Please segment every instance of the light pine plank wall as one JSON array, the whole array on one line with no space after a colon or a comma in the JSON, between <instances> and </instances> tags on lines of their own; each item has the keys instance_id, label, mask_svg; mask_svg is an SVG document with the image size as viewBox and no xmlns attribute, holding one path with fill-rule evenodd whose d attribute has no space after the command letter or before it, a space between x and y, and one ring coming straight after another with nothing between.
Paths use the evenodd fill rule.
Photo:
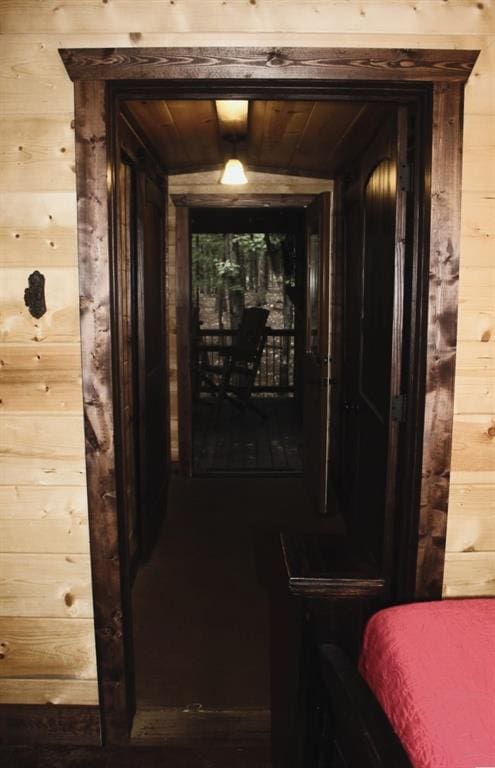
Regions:
<instances>
[{"instance_id":1,"label":"light pine plank wall","mask_svg":"<svg viewBox=\"0 0 495 768\"><path fill-rule=\"evenodd\" d=\"M367 0L175 0L152 0L138 4L130 0L43 0L3 0L0 4L1 51L0 56L0 260L2 264L0 334L2 366L0 516L1 585L0 638L2 645L0 702L93 704L97 696L91 609L80 385L73 128L73 89L56 52L59 47L224 45L479 48L482 53L466 91L459 337L452 484L444 591L446 595L495 594L494 490L495 486L494 355L495 321L494 295L495 185L495 4L490 0ZM38 267L47 275L47 315L40 321L33 320L24 306L23 294L29 272ZM25 579L19 592L11 589L21 563Z\"/></svg>"}]
</instances>

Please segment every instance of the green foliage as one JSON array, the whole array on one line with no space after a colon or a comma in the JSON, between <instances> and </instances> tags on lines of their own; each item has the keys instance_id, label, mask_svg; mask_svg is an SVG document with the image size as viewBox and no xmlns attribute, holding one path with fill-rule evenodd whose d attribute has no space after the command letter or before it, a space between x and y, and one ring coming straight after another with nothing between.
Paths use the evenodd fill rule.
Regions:
<instances>
[{"instance_id":1,"label":"green foliage","mask_svg":"<svg viewBox=\"0 0 495 768\"><path fill-rule=\"evenodd\" d=\"M251 293L250 301L262 306L266 304L268 290L281 291L281 299L284 307L291 302L291 288L294 284L295 266L295 243L292 235L256 233L228 234L195 234L192 238L192 280L193 294L199 306L201 296L215 297L218 315L218 321L221 326L223 312L229 308L231 322L243 311L245 293Z\"/></svg>"},{"instance_id":2,"label":"green foliage","mask_svg":"<svg viewBox=\"0 0 495 768\"><path fill-rule=\"evenodd\" d=\"M239 264L229 259L223 261L219 259L215 259L215 266L220 286L221 285L230 292L243 292L245 288L241 281L241 268Z\"/></svg>"}]
</instances>

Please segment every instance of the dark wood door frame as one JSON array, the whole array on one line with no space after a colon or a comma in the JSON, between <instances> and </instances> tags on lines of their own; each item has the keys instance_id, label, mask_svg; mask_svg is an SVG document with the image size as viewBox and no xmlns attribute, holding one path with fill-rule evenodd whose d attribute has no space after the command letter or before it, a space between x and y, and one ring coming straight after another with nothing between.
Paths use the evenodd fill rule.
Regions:
<instances>
[{"instance_id":1,"label":"dark wood door frame","mask_svg":"<svg viewBox=\"0 0 495 768\"><path fill-rule=\"evenodd\" d=\"M230 209L305 208L313 201L315 195L299 194L226 193L217 194L178 194L170 196L176 208L176 296L177 342L178 412L179 462L181 472L186 476L191 476L193 472L192 398L193 398L191 375L192 356L191 341L191 276L189 210L193 208L219 208L226 207Z\"/></svg>"},{"instance_id":2,"label":"dark wood door frame","mask_svg":"<svg viewBox=\"0 0 495 768\"><path fill-rule=\"evenodd\" d=\"M103 739L114 743L127 738L132 704L128 687L125 637L128 605L122 589L119 544L119 490L116 470L121 452L116 436L118 383L114 374L114 331L118 300L115 291L116 252L113 214L115 106L119 98L245 98L374 100L416 104L422 143L414 183L417 196L412 284L414 313L408 353L411 366L409 416L402 438L415 458L400 478L400 497L407 523L403 527L401 548L410 554L404 574L404 593L419 598L440 597L442 585L452 430L459 249L463 99L464 87L479 51L287 48L277 49L249 48L114 48L110 49L65 49L60 52L75 89L76 180L78 205L78 249L81 301L81 332L87 479L96 643Z\"/></svg>"}]
</instances>

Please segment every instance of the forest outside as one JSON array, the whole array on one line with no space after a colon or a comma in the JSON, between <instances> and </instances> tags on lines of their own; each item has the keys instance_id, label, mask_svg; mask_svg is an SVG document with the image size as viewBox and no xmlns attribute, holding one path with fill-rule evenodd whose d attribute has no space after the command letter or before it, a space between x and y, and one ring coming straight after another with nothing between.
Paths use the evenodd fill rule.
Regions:
<instances>
[{"instance_id":1,"label":"forest outside","mask_svg":"<svg viewBox=\"0 0 495 768\"><path fill-rule=\"evenodd\" d=\"M254 390L259 394L294 393L294 351L296 318L305 303L296 255L296 242L293 234L265 233L233 234L199 234L192 235L192 264L193 334L205 344L231 344L233 332L238 328L245 308L260 307L269 310L267 337Z\"/></svg>"},{"instance_id":2,"label":"forest outside","mask_svg":"<svg viewBox=\"0 0 495 768\"><path fill-rule=\"evenodd\" d=\"M298 300L296 285L296 255L295 240L292 234L265 233L235 234L195 234L192 238L192 289L195 317L201 328L235 330L238 326L245 307L256 306L270 310L269 324L272 329L293 329L295 317L294 306Z\"/></svg>"}]
</instances>

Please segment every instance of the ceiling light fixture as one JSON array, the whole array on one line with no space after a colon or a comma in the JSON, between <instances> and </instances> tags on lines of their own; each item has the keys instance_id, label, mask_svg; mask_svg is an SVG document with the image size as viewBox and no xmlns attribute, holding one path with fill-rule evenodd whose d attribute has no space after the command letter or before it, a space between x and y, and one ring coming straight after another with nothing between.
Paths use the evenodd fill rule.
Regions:
<instances>
[{"instance_id":1,"label":"ceiling light fixture","mask_svg":"<svg viewBox=\"0 0 495 768\"><path fill-rule=\"evenodd\" d=\"M242 162L237 157L235 139L230 139L233 144L233 148L232 157L226 162L220 181L220 183L224 185L243 185L248 183L248 180L246 176Z\"/></svg>"},{"instance_id":2,"label":"ceiling light fixture","mask_svg":"<svg viewBox=\"0 0 495 768\"><path fill-rule=\"evenodd\" d=\"M220 181L224 185L244 185L248 183L242 162L237 158L236 147L237 141L246 141L248 130L248 122L249 100L216 100L215 104L217 113L219 131L222 138L233 145L233 150L224 167Z\"/></svg>"},{"instance_id":3,"label":"ceiling light fixture","mask_svg":"<svg viewBox=\"0 0 495 768\"><path fill-rule=\"evenodd\" d=\"M247 180L242 162L236 158L230 158L227 162L224 168L220 182L222 185L243 185L248 183L248 178Z\"/></svg>"},{"instance_id":4,"label":"ceiling light fixture","mask_svg":"<svg viewBox=\"0 0 495 768\"><path fill-rule=\"evenodd\" d=\"M247 133L249 100L216 100L215 104L221 132L224 135L243 135Z\"/></svg>"}]
</instances>

